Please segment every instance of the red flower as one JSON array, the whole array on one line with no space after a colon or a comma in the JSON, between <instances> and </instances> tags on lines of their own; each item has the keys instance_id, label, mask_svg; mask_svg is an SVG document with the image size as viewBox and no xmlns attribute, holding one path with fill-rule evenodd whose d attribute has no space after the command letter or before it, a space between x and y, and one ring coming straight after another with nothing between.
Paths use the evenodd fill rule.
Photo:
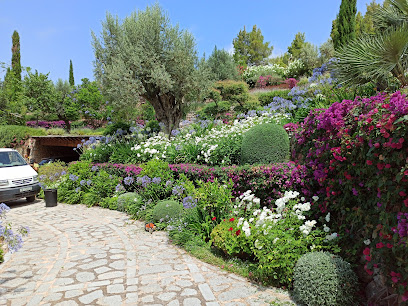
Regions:
<instances>
[{"instance_id":1,"label":"red flower","mask_svg":"<svg viewBox=\"0 0 408 306\"><path fill-rule=\"evenodd\" d=\"M369 270L367 267L367 266L366 264L364 268L365 270L369 275L373 275L373 271Z\"/></svg>"},{"instance_id":2,"label":"red flower","mask_svg":"<svg viewBox=\"0 0 408 306\"><path fill-rule=\"evenodd\" d=\"M371 160L368 160L366 161L367 165L372 165L373 164Z\"/></svg>"},{"instance_id":3,"label":"red flower","mask_svg":"<svg viewBox=\"0 0 408 306\"><path fill-rule=\"evenodd\" d=\"M391 249L393 246L392 244L388 243L386 245L387 248Z\"/></svg>"},{"instance_id":4,"label":"red flower","mask_svg":"<svg viewBox=\"0 0 408 306\"><path fill-rule=\"evenodd\" d=\"M212 220L215 221L216 219L216 217L213 217Z\"/></svg>"},{"instance_id":5,"label":"red flower","mask_svg":"<svg viewBox=\"0 0 408 306\"><path fill-rule=\"evenodd\" d=\"M371 261L371 257L369 256L365 256L365 259L370 262Z\"/></svg>"},{"instance_id":6,"label":"red flower","mask_svg":"<svg viewBox=\"0 0 408 306\"><path fill-rule=\"evenodd\" d=\"M408 170L405 170L404 173L404 175L408 176Z\"/></svg>"},{"instance_id":7,"label":"red flower","mask_svg":"<svg viewBox=\"0 0 408 306\"><path fill-rule=\"evenodd\" d=\"M394 283L396 283L400 280L396 277L392 277L392 282Z\"/></svg>"},{"instance_id":8,"label":"red flower","mask_svg":"<svg viewBox=\"0 0 408 306\"><path fill-rule=\"evenodd\" d=\"M385 245L381 242L376 244L376 248L379 249L383 248Z\"/></svg>"},{"instance_id":9,"label":"red flower","mask_svg":"<svg viewBox=\"0 0 408 306\"><path fill-rule=\"evenodd\" d=\"M400 191L399 194L401 197L405 197L406 195L407 194L403 191Z\"/></svg>"},{"instance_id":10,"label":"red flower","mask_svg":"<svg viewBox=\"0 0 408 306\"><path fill-rule=\"evenodd\" d=\"M377 167L379 170L383 170L384 166L384 164L382 163L377 163Z\"/></svg>"},{"instance_id":11,"label":"red flower","mask_svg":"<svg viewBox=\"0 0 408 306\"><path fill-rule=\"evenodd\" d=\"M238 230L236 232L236 236L239 236L241 232L242 231Z\"/></svg>"},{"instance_id":12,"label":"red flower","mask_svg":"<svg viewBox=\"0 0 408 306\"><path fill-rule=\"evenodd\" d=\"M233 228L231 226L228 231L233 231Z\"/></svg>"},{"instance_id":13,"label":"red flower","mask_svg":"<svg viewBox=\"0 0 408 306\"><path fill-rule=\"evenodd\" d=\"M236 220L234 218L230 218L229 221L232 222Z\"/></svg>"},{"instance_id":14,"label":"red flower","mask_svg":"<svg viewBox=\"0 0 408 306\"><path fill-rule=\"evenodd\" d=\"M375 148L379 148L380 146L380 144L379 143L375 143L374 146Z\"/></svg>"},{"instance_id":15,"label":"red flower","mask_svg":"<svg viewBox=\"0 0 408 306\"><path fill-rule=\"evenodd\" d=\"M404 204L407 208L408 207L408 198L404 200Z\"/></svg>"},{"instance_id":16,"label":"red flower","mask_svg":"<svg viewBox=\"0 0 408 306\"><path fill-rule=\"evenodd\" d=\"M387 169L391 168L391 165L390 164L386 164L385 167Z\"/></svg>"},{"instance_id":17,"label":"red flower","mask_svg":"<svg viewBox=\"0 0 408 306\"><path fill-rule=\"evenodd\" d=\"M370 248L366 247L363 252L364 255L369 255L370 253Z\"/></svg>"}]
</instances>

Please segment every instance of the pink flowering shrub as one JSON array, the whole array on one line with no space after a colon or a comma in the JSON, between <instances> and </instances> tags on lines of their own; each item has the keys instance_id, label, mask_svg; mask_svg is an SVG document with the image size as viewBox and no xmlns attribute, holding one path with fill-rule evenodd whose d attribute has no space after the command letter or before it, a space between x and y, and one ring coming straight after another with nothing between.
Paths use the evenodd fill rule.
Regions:
<instances>
[{"instance_id":1,"label":"pink flowering shrub","mask_svg":"<svg viewBox=\"0 0 408 306\"><path fill-rule=\"evenodd\" d=\"M47 129L52 128L65 128L66 126L65 122L61 120L59 121L28 121L26 122L26 126L31 127L42 127Z\"/></svg>"},{"instance_id":2,"label":"pink flowering shrub","mask_svg":"<svg viewBox=\"0 0 408 306\"><path fill-rule=\"evenodd\" d=\"M269 75L263 76L261 75L258 79L255 86L259 88L265 88L266 86L277 85L281 83L282 81L280 77L273 76Z\"/></svg>"},{"instance_id":3,"label":"pink flowering shrub","mask_svg":"<svg viewBox=\"0 0 408 306\"><path fill-rule=\"evenodd\" d=\"M358 257L363 258L366 272L371 275L375 267L381 269L384 275L389 276L389 283L401 295L408 298L408 264L407 239L408 228L407 224L408 212L408 141L406 137L408 130L408 100L399 91L391 95L382 94L364 99L357 97L354 101L344 100L340 103L336 102L328 108L312 111L295 133L293 158L307 167L308 172L307 185L319 195L320 201L312 207L313 212L323 217L330 212L343 243L343 254L348 260L356 262ZM294 130L292 125L287 129Z\"/></svg>"},{"instance_id":4,"label":"pink flowering shrub","mask_svg":"<svg viewBox=\"0 0 408 306\"><path fill-rule=\"evenodd\" d=\"M287 79L284 81L289 87L291 89L295 87L296 87L296 86L298 82L295 78L291 78Z\"/></svg>"},{"instance_id":5,"label":"pink flowering shrub","mask_svg":"<svg viewBox=\"0 0 408 306\"><path fill-rule=\"evenodd\" d=\"M186 164L177 164L169 165L170 169L174 172L176 178L179 173L185 174L191 181L201 180L207 182L213 182L216 178L220 181L227 181L232 180L233 184L233 189L232 193L235 198L241 195L246 191L250 190L254 193L256 197L260 198L263 203L267 205L284 195L285 191L290 190L297 190L306 196L311 195L305 184L306 167L291 162L286 163L258 166L251 166L209 167L200 165Z\"/></svg>"}]
</instances>

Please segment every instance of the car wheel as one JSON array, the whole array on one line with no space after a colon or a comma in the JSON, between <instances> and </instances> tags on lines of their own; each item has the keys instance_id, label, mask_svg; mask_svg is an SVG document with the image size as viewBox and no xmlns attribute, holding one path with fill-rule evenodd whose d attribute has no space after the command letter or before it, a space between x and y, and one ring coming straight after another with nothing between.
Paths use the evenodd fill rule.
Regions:
<instances>
[{"instance_id":1,"label":"car wheel","mask_svg":"<svg viewBox=\"0 0 408 306\"><path fill-rule=\"evenodd\" d=\"M34 202L35 200L35 196L28 196L30 197L26 197L26 201L29 202Z\"/></svg>"}]
</instances>

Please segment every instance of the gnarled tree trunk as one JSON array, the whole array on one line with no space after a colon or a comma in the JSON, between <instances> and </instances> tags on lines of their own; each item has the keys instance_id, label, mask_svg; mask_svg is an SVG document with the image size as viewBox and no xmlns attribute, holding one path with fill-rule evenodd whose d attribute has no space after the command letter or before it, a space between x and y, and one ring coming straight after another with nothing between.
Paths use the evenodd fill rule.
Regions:
<instances>
[{"instance_id":1,"label":"gnarled tree trunk","mask_svg":"<svg viewBox=\"0 0 408 306\"><path fill-rule=\"evenodd\" d=\"M172 130L177 129L179 125L182 118L182 109L183 101L177 101L175 97L171 94L158 94L154 95L143 95L144 98L150 102L154 109L157 117L158 121L164 124L165 128L165 132L170 137Z\"/></svg>"}]
</instances>

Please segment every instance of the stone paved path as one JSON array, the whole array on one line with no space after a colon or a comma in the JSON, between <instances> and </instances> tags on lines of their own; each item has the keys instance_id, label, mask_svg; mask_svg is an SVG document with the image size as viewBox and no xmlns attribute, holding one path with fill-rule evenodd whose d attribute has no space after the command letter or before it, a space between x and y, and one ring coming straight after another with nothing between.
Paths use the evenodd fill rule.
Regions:
<instances>
[{"instance_id":1,"label":"stone paved path","mask_svg":"<svg viewBox=\"0 0 408 306\"><path fill-rule=\"evenodd\" d=\"M287 295L271 289L257 287L243 278L224 271L195 259L179 248L169 243L165 232L155 232L151 234L145 232L143 223L131 221L124 213L95 207L91 208L81 205L68 205L60 204L56 207L46 209L43 200L29 205L9 205L13 208L7 215L7 220L12 221L13 225L27 225L32 229L21 250L7 257L5 263L0 265L0 305L176 305L192 306L197 305L267 305L271 301L291 301Z\"/></svg>"}]
</instances>

